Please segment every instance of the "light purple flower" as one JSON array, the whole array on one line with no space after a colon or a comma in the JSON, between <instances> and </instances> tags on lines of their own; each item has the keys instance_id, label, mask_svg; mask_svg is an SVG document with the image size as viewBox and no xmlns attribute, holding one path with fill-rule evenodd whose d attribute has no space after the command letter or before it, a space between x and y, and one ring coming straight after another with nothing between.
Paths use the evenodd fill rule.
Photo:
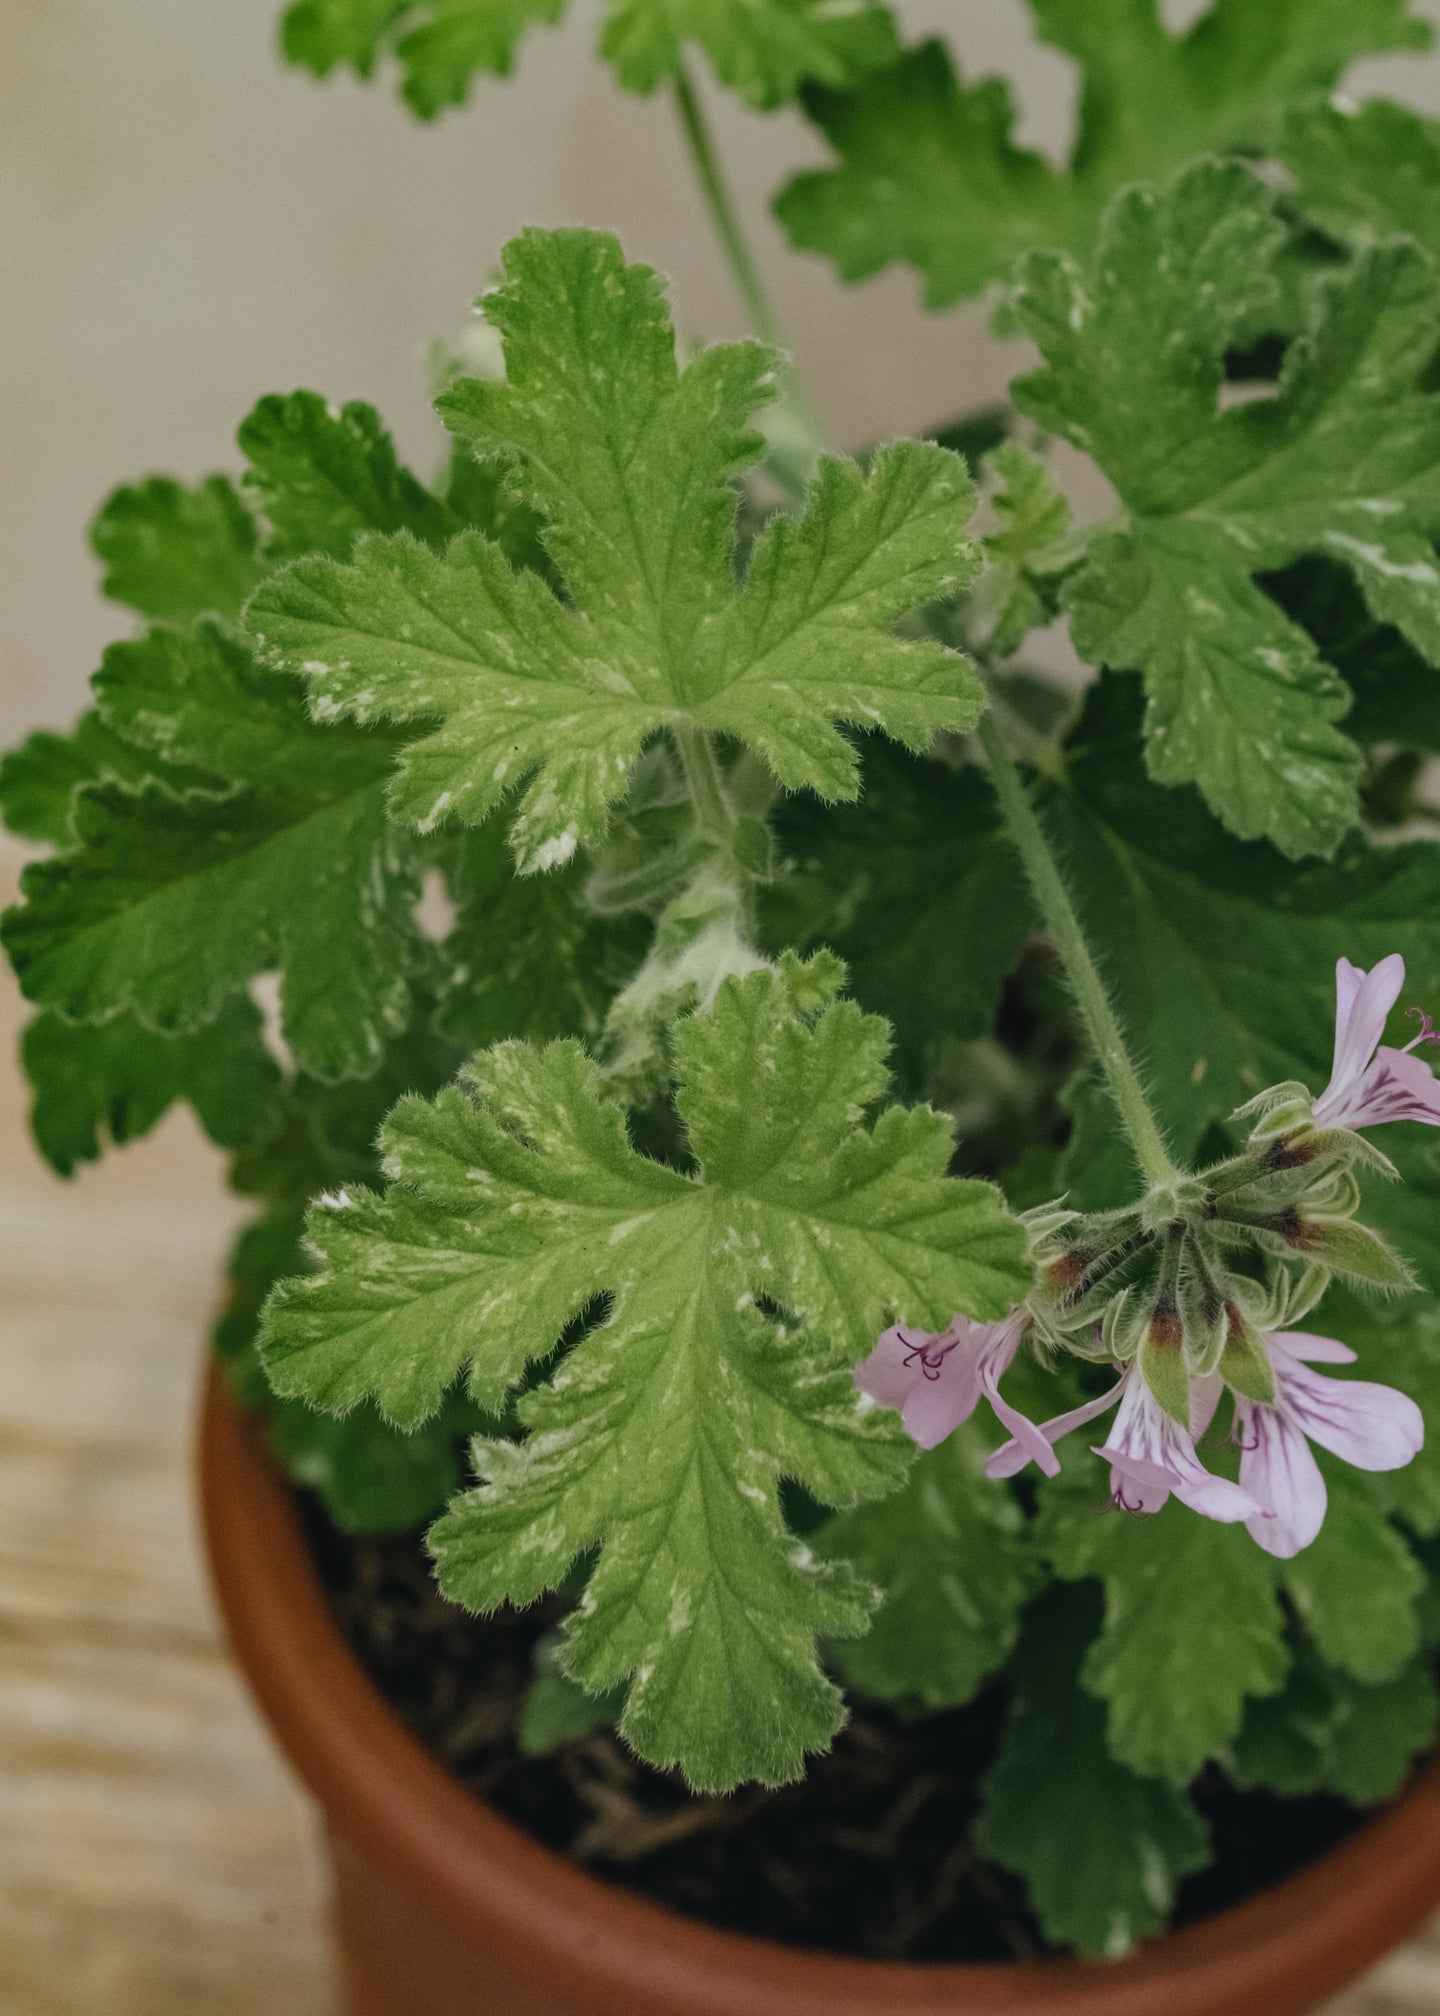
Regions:
<instances>
[{"instance_id":1,"label":"light purple flower","mask_svg":"<svg viewBox=\"0 0 1440 2016\"><path fill-rule=\"evenodd\" d=\"M1194 1442L1210 1425L1224 1385L1218 1374L1191 1382L1191 1432L1174 1420L1156 1400L1136 1363L1125 1374L1117 1417L1105 1444L1096 1451L1111 1464L1111 1500L1122 1510L1147 1513L1158 1512L1172 1493L1191 1510L1224 1524L1250 1518L1259 1508L1244 1486L1208 1473L1196 1454Z\"/></svg>"},{"instance_id":2,"label":"light purple flower","mask_svg":"<svg viewBox=\"0 0 1440 2016\"><path fill-rule=\"evenodd\" d=\"M1172 1494L1194 1511L1229 1524L1256 1513L1258 1503L1240 1486L1207 1472L1195 1452L1194 1441L1210 1425L1224 1385L1217 1374L1191 1383L1192 1429L1188 1433L1158 1404L1135 1361L1106 1393L1041 1425L1039 1433L1051 1444L1119 1403L1119 1410L1108 1439L1096 1452L1110 1463L1112 1502L1124 1511L1156 1513ZM996 1478L1016 1474L1030 1457L1014 1439L996 1452L987 1466L987 1474Z\"/></svg>"},{"instance_id":3,"label":"light purple flower","mask_svg":"<svg viewBox=\"0 0 1440 2016\"><path fill-rule=\"evenodd\" d=\"M1373 1382L1335 1379L1315 1372L1307 1362L1352 1363L1356 1354L1338 1341L1299 1332L1284 1332L1265 1337L1277 1386L1273 1405L1236 1397L1236 1433L1242 1445L1240 1480L1259 1508L1246 1529L1262 1548L1278 1558L1290 1558L1314 1541L1323 1522L1327 1501L1326 1486L1310 1445L1311 1441L1363 1471L1383 1471L1405 1466L1419 1451L1424 1441L1424 1421L1414 1401L1395 1389Z\"/></svg>"},{"instance_id":4,"label":"light purple flower","mask_svg":"<svg viewBox=\"0 0 1440 2016\"><path fill-rule=\"evenodd\" d=\"M1380 1044L1386 1022L1405 984L1405 963L1400 954L1390 954L1367 973L1343 957L1338 961L1336 1030L1332 1078L1312 1109L1317 1126L1352 1129L1408 1118L1440 1126L1440 1082L1416 1049L1440 1041L1427 1016L1417 1008L1409 1011L1420 1019L1420 1032L1402 1051Z\"/></svg>"},{"instance_id":5,"label":"light purple flower","mask_svg":"<svg viewBox=\"0 0 1440 2016\"><path fill-rule=\"evenodd\" d=\"M971 1416L983 1396L998 1418L1048 1475L1060 1468L1051 1448L1035 1425L1003 1399L998 1384L1011 1363L1031 1317L1023 1304L999 1322L979 1323L957 1314L946 1331L937 1334L896 1325L884 1331L869 1357L854 1370L855 1385L881 1404L900 1410L905 1429L922 1449L933 1448Z\"/></svg>"}]
</instances>

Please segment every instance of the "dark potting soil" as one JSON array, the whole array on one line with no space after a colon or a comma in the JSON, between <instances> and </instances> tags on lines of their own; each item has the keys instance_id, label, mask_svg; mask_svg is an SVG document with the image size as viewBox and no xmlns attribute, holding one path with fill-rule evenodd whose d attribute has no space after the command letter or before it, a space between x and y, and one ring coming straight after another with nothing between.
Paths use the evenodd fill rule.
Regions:
<instances>
[{"instance_id":1,"label":"dark potting soil","mask_svg":"<svg viewBox=\"0 0 1440 2016\"><path fill-rule=\"evenodd\" d=\"M859 1711L802 1783L771 1792L749 1787L727 1798L695 1797L678 1778L640 1763L612 1731L597 1732L537 1758L519 1750L517 1732L533 1673L533 1648L564 1612L558 1602L475 1620L438 1596L418 1537L356 1539L340 1535L315 1508L306 1506L312 1541L337 1616L361 1660L408 1727L457 1778L513 1823L594 1873L696 1919L805 1948L880 1958L954 1962L1034 1958L1049 1951L1016 1880L978 1857L968 1842L981 1778L992 1757L1004 1709L1003 1691L995 1687L961 1710L909 1723L883 1711ZM1203 1917L1279 1880L1343 1838L1361 1818L1341 1801L1236 1793L1217 1773L1196 1789L1217 1847L1215 1863L1181 1888L1176 1922Z\"/></svg>"}]
</instances>

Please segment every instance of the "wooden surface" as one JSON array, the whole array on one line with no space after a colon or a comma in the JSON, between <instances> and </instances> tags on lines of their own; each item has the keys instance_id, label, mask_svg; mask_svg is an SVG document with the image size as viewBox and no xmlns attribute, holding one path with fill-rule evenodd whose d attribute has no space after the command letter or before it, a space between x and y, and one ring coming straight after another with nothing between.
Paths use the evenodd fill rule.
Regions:
<instances>
[{"instance_id":1,"label":"wooden surface","mask_svg":"<svg viewBox=\"0 0 1440 2016\"><path fill-rule=\"evenodd\" d=\"M0 1009L0 1852L0 2016L332 2016L324 1941L324 1880L311 1820L224 1656L200 1568L188 1469L200 1346L228 1236L243 1214L222 1187L219 1165L184 1115L66 1185L48 1174L23 1135L25 1100L12 1057L22 1012L7 974ZM1440 2016L1440 1925L1328 2010L1326 2016ZM19 853L0 853L0 895L11 895Z\"/></svg>"}]
</instances>

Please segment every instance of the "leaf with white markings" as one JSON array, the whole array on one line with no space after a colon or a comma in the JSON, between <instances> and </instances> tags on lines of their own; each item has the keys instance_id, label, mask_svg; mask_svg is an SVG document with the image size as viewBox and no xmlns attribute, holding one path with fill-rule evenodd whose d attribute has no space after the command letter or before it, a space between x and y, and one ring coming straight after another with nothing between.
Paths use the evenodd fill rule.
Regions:
<instances>
[{"instance_id":1,"label":"leaf with white markings","mask_svg":"<svg viewBox=\"0 0 1440 2016\"><path fill-rule=\"evenodd\" d=\"M566 1637L565 1670L595 1692L632 1680L622 1731L642 1754L708 1788L793 1777L842 1720L839 1696L816 1664L815 1637L858 1634L872 1599L854 1575L817 1559L786 1533L775 1492L780 1475L796 1476L820 1502L841 1505L894 1488L906 1466L905 1440L893 1416L859 1402L849 1373L889 1311L937 1324L959 1307L992 1317L1011 1305L1028 1281L1024 1234L987 1185L947 1178L949 1125L929 1110L889 1108L867 1129L860 1116L884 1090L885 1027L846 1003L803 1015L791 1003L815 991L815 976L790 961L724 986L711 1013L684 1021L677 1036L678 1106L698 1168L692 1176L637 1155L592 1063L576 1045L503 1045L480 1056L436 1102L402 1101L383 1132L389 1192L311 1215L322 1271L281 1290L266 1318L266 1365L277 1388L341 1412L369 1394L399 1423L425 1420L464 1366L473 1399L492 1408L587 1315L605 1311L519 1409L527 1440L476 1444L482 1487L457 1501L430 1536L446 1591L476 1609L533 1600L595 1546L601 1558Z\"/></svg>"},{"instance_id":2,"label":"leaf with white markings","mask_svg":"<svg viewBox=\"0 0 1440 2016\"><path fill-rule=\"evenodd\" d=\"M1278 229L1271 193L1239 164L1201 163L1164 192L1129 190L1112 206L1088 271L1054 255L1034 255L1023 267L1017 314L1044 354L1047 368L1016 381L1017 403L1094 456L1123 497L1122 521L1095 536L1065 590L1076 645L1091 662L1143 670L1149 694L1147 762L1160 782L1197 782L1221 820L1242 837L1269 837L1291 857L1331 850L1357 813L1358 750L1337 725L1350 700L1342 679L1255 580L1311 552L1328 555L1351 569L1373 615L1396 625L1424 653L1440 655L1440 396L1424 388L1440 305L1440 278L1414 246L1373 247L1317 288L1314 326L1291 346L1275 395L1216 411L1226 346L1272 285Z\"/></svg>"},{"instance_id":3,"label":"leaf with white markings","mask_svg":"<svg viewBox=\"0 0 1440 2016\"><path fill-rule=\"evenodd\" d=\"M760 450L747 419L772 392L774 356L751 342L708 349L681 371L660 283L648 267L625 266L615 239L584 231L527 232L505 250L506 281L484 304L505 339L509 383L458 382L439 401L450 428L480 454L514 462L516 487L539 509L569 600L561 600L535 574L518 573L484 536L462 535L439 557L406 536L368 541L351 567L305 559L262 586L247 614L268 658L305 676L316 718L442 723L409 743L392 793L395 812L424 831L449 818L481 822L509 792L526 785L511 836L523 870L550 868L599 839L642 745L662 727L691 724L741 739L761 752L782 784L834 798L857 795L857 760L837 721L876 725L915 748L942 729L973 726L982 696L968 665L940 644L890 635L899 617L960 584L972 563L960 533L974 498L962 461L942 449L911 442L881 452L868 469L827 458L800 519L774 518L754 546L744 581L735 589L735 479Z\"/></svg>"}]
</instances>

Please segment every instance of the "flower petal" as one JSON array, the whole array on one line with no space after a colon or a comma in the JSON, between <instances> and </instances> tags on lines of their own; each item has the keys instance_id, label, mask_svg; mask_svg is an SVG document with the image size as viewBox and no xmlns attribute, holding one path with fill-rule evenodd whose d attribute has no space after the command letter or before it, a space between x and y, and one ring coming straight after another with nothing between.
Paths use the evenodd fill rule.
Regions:
<instances>
[{"instance_id":1,"label":"flower petal","mask_svg":"<svg viewBox=\"0 0 1440 2016\"><path fill-rule=\"evenodd\" d=\"M1148 1515L1158 1512L1168 1500L1177 1481L1167 1469L1139 1458L1118 1455L1108 1447L1093 1451L1110 1460L1110 1494L1113 1503L1121 1510Z\"/></svg>"},{"instance_id":2,"label":"flower petal","mask_svg":"<svg viewBox=\"0 0 1440 2016\"><path fill-rule=\"evenodd\" d=\"M883 1332L869 1356L854 1369L856 1387L883 1406L900 1409L923 1374L918 1351L930 1348L938 1340L930 1333L897 1325Z\"/></svg>"},{"instance_id":3,"label":"flower petal","mask_svg":"<svg viewBox=\"0 0 1440 2016\"><path fill-rule=\"evenodd\" d=\"M1013 1441L1005 1447L1017 1447L1023 1452L1021 1461L1034 1461L1046 1476L1058 1475L1060 1465L1049 1440L1043 1430L1005 1400L994 1377L987 1371L982 1373L981 1386L997 1418L1010 1432Z\"/></svg>"},{"instance_id":4,"label":"flower petal","mask_svg":"<svg viewBox=\"0 0 1440 2016\"><path fill-rule=\"evenodd\" d=\"M1357 1469L1383 1472L1408 1464L1424 1444L1424 1422L1419 1408L1409 1396L1377 1382L1329 1378L1303 1365L1291 1365L1282 1372L1278 1406L1308 1438Z\"/></svg>"},{"instance_id":5,"label":"flower petal","mask_svg":"<svg viewBox=\"0 0 1440 2016\"><path fill-rule=\"evenodd\" d=\"M1107 1392L1041 1424L1038 1432L1051 1446L1076 1429L1086 1424L1115 1405L1125 1385L1127 1375L1123 1374ZM1017 1439L1012 1439L995 1451L985 1465L987 1476L998 1479L1015 1475L1032 1459L1031 1452Z\"/></svg>"},{"instance_id":6,"label":"flower petal","mask_svg":"<svg viewBox=\"0 0 1440 2016\"><path fill-rule=\"evenodd\" d=\"M1337 1014L1333 1069L1330 1082L1314 1107L1317 1124L1336 1125L1335 1115L1345 1096L1365 1070L1383 1036L1385 1024L1404 986L1405 968L1403 957L1397 953L1389 955L1359 979L1354 978L1361 971L1343 959L1337 966Z\"/></svg>"},{"instance_id":7,"label":"flower petal","mask_svg":"<svg viewBox=\"0 0 1440 2016\"><path fill-rule=\"evenodd\" d=\"M1275 1346L1281 1347L1291 1358L1302 1361L1352 1364L1358 1355L1342 1342L1310 1333L1288 1331L1269 1334L1266 1341L1273 1354Z\"/></svg>"},{"instance_id":8,"label":"flower petal","mask_svg":"<svg viewBox=\"0 0 1440 2016\"><path fill-rule=\"evenodd\" d=\"M1237 1402L1237 1420L1243 1436L1240 1483L1261 1509L1245 1522L1248 1534L1267 1552L1279 1559L1289 1559L1316 1539L1326 1512L1327 1496L1323 1476L1299 1426L1275 1407L1243 1400Z\"/></svg>"},{"instance_id":9,"label":"flower petal","mask_svg":"<svg viewBox=\"0 0 1440 2016\"><path fill-rule=\"evenodd\" d=\"M923 1376L912 1389L901 1410L904 1427L921 1449L933 1448L970 1417L978 1403L981 1391L977 1352L965 1341L944 1355L933 1378Z\"/></svg>"}]
</instances>

